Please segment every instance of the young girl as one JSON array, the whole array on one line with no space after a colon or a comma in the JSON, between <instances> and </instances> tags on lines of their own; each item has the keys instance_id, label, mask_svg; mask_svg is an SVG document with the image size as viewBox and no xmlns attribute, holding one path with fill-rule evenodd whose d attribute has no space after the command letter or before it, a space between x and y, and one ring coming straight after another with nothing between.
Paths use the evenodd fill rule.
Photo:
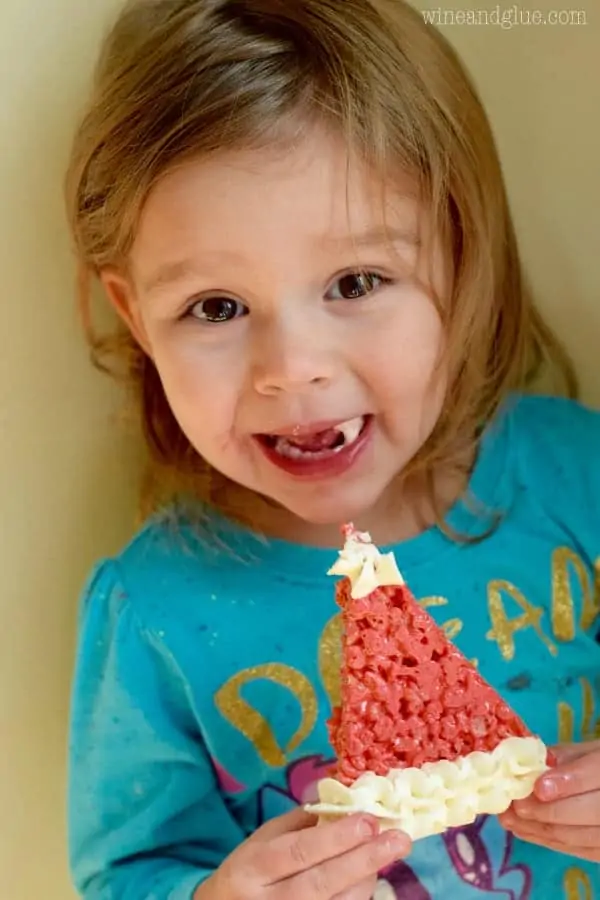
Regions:
<instances>
[{"instance_id":1,"label":"young girl","mask_svg":"<svg viewBox=\"0 0 600 900\"><path fill-rule=\"evenodd\" d=\"M600 547L599 415L571 401L521 395L547 363L571 384L569 364L529 298L492 136L477 96L448 43L401 0L139 0L127 6L105 43L91 103L76 138L68 181L68 206L82 273L82 300L88 323L89 276L98 276L124 325L116 337L91 340L98 362L120 368L134 390L151 458L153 515L129 547L95 569L82 606L72 719L70 806L71 858L75 882L85 900L435 900L600 898L600 798L598 602L594 574ZM341 523L351 520L394 553L410 586L458 645L544 741L557 746L558 767L506 815L414 844L397 832L377 835L377 822L359 816L320 826L300 809L332 762L325 724L339 691L339 623L327 570L336 558Z\"/></svg>"}]
</instances>

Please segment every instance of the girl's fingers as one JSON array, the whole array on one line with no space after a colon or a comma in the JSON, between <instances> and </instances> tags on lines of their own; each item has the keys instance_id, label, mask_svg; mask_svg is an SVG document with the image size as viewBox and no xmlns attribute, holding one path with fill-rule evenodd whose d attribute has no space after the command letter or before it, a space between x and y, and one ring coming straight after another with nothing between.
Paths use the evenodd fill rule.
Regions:
<instances>
[{"instance_id":1,"label":"girl's fingers","mask_svg":"<svg viewBox=\"0 0 600 900\"><path fill-rule=\"evenodd\" d=\"M510 830L517 836L529 840L536 839L537 842L546 843L550 841L565 846L593 848L600 849L600 827L594 828L571 826L551 825L539 823L516 823Z\"/></svg>"},{"instance_id":2,"label":"girl's fingers","mask_svg":"<svg viewBox=\"0 0 600 900\"><path fill-rule=\"evenodd\" d=\"M274 884L298 874L315 868L329 860L334 860L361 846L372 844L379 832L379 822L371 817L357 815L343 818L319 826L282 834L267 842L261 841L254 849L254 858L250 864L255 871L268 874L265 885ZM363 877L367 876L370 872L364 872ZM333 896L336 891L332 891L329 897Z\"/></svg>"},{"instance_id":3,"label":"girl's fingers","mask_svg":"<svg viewBox=\"0 0 600 900\"><path fill-rule=\"evenodd\" d=\"M579 745L580 755L576 749L571 745L556 750L559 761L559 765L541 777L535 785L535 794L541 801L548 802L600 790L600 742L596 741Z\"/></svg>"},{"instance_id":4,"label":"girl's fingers","mask_svg":"<svg viewBox=\"0 0 600 900\"><path fill-rule=\"evenodd\" d=\"M532 798L515 802L507 815L515 820L525 823L536 822L569 826L595 826L600 827L600 791L591 791L551 803L544 803Z\"/></svg>"},{"instance_id":5,"label":"girl's fingers","mask_svg":"<svg viewBox=\"0 0 600 900\"><path fill-rule=\"evenodd\" d=\"M315 826L318 821L315 816L306 812L300 807L286 814L268 821L257 830L252 837L252 841L270 841L279 836L287 833L299 831Z\"/></svg>"},{"instance_id":6,"label":"girl's fingers","mask_svg":"<svg viewBox=\"0 0 600 900\"><path fill-rule=\"evenodd\" d=\"M551 748L559 766L579 758L587 754L592 750L600 748L600 741L594 742L584 742L559 745Z\"/></svg>"},{"instance_id":7,"label":"girl's fingers","mask_svg":"<svg viewBox=\"0 0 600 900\"><path fill-rule=\"evenodd\" d=\"M519 823L510 829L515 836L520 839L536 845L541 846L566 854L591 861L600 862L600 828L566 827L539 824L523 825Z\"/></svg>"},{"instance_id":8,"label":"girl's fingers","mask_svg":"<svg viewBox=\"0 0 600 900\"><path fill-rule=\"evenodd\" d=\"M411 844L409 838L398 832L389 831L375 839L336 858L331 858L320 865L306 871L292 879L285 885L285 900L328 900L353 890L391 864L409 853Z\"/></svg>"}]
</instances>

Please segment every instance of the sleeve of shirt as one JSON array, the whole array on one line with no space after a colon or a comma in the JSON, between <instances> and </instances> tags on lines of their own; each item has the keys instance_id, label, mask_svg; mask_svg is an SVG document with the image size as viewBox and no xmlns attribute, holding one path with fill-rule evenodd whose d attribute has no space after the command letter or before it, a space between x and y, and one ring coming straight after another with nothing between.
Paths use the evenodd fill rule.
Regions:
<instances>
[{"instance_id":1,"label":"sleeve of shirt","mask_svg":"<svg viewBox=\"0 0 600 900\"><path fill-rule=\"evenodd\" d=\"M69 835L71 868L77 889L86 900L190 900L197 887L245 837L219 793L213 768L203 745L176 663L145 631L118 580L114 563L104 563L94 573L83 596L71 715L69 797Z\"/></svg>"}]
</instances>

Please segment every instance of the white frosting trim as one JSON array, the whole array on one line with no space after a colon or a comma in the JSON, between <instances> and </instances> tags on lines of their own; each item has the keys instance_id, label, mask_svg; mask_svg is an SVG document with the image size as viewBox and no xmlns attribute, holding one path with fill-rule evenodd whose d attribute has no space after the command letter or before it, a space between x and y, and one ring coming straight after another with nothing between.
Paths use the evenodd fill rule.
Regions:
<instances>
[{"instance_id":1,"label":"white frosting trim","mask_svg":"<svg viewBox=\"0 0 600 900\"><path fill-rule=\"evenodd\" d=\"M530 796L536 781L547 769L547 749L539 738L506 738L491 753L475 752L451 762L443 761L425 764L419 768L394 769L385 778L370 772L363 773L349 788L332 778L322 779L318 785L319 803L306 806L307 811L326 819L357 813L371 814L381 820L381 830L400 829L415 840L443 832L448 828L467 825L483 814L499 814L507 810L512 802Z\"/></svg>"},{"instance_id":2,"label":"white frosting trim","mask_svg":"<svg viewBox=\"0 0 600 900\"><path fill-rule=\"evenodd\" d=\"M351 595L355 600L366 596L378 587L389 585L404 585L404 580L397 566L393 553L382 554L372 542L370 534L366 532L349 531L343 548L340 552L338 559L330 569L328 574L348 577L351 583Z\"/></svg>"}]
</instances>

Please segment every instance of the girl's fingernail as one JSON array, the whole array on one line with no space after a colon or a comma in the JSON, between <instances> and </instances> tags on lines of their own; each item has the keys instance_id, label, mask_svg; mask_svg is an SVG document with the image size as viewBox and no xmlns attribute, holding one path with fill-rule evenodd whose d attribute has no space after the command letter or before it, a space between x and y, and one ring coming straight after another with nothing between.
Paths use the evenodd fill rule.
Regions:
<instances>
[{"instance_id":1,"label":"girl's fingernail","mask_svg":"<svg viewBox=\"0 0 600 900\"><path fill-rule=\"evenodd\" d=\"M531 810L531 804L526 800L522 801L517 801L513 804L513 808L515 813L517 817L527 817Z\"/></svg>"},{"instance_id":2,"label":"girl's fingernail","mask_svg":"<svg viewBox=\"0 0 600 900\"><path fill-rule=\"evenodd\" d=\"M384 843L385 851L394 854L399 854L397 855L405 854L408 848L408 839L402 832L389 832L386 836Z\"/></svg>"},{"instance_id":3,"label":"girl's fingernail","mask_svg":"<svg viewBox=\"0 0 600 900\"><path fill-rule=\"evenodd\" d=\"M546 777L541 779L539 787L539 791L542 798L549 801L557 799L560 793L560 787L557 779L552 777Z\"/></svg>"},{"instance_id":4,"label":"girl's fingernail","mask_svg":"<svg viewBox=\"0 0 600 900\"><path fill-rule=\"evenodd\" d=\"M374 819L363 818L359 820L358 827L359 835L365 839L376 837L379 833L379 823Z\"/></svg>"}]
</instances>

